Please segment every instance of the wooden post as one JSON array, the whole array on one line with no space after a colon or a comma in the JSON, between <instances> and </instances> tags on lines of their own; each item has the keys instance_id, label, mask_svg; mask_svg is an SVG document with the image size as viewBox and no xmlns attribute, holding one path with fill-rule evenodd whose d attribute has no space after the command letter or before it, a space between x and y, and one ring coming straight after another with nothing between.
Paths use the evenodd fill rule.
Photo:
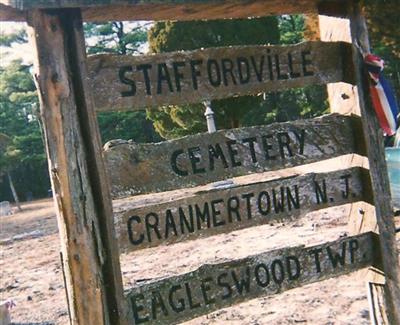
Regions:
<instances>
[{"instance_id":1,"label":"wooden post","mask_svg":"<svg viewBox=\"0 0 400 325\"><path fill-rule=\"evenodd\" d=\"M327 84L328 99L331 112L346 115L354 114L355 115L361 115L358 94L357 86L347 83L341 82ZM319 16L319 33L317 33L321 40L329 42L342 41L352 43L350 27L350 19L324 15ZM349 223L349 232L352 234L357 234L368 231L378 231L374 206L363 202L353 203L350 210ZM350 159L342 159L344 166L349 167L356 165L368 168L368 158L355 155ZM328 9L339 9L334 12L342 12L344 17L348 9L341 7L340 8L332 7ZM320 12L325 13L326 8L320 8Z\"/></svg>"},{"instance_id":2,"label":"wooden post","mask_svg":"<svg viewBox=\"0 0 400 325\"><path fill-rule=\"evenodd\" d=\"M41 102L41 113L45 129L47 153L53 191L58 211L58 220L71 316L72 324L87 325L113 325L126 324L119 256L113 225L112 205L101 154L101 144L91 96L86 79L86 57L80 9L64 9L62 10L33 10L29 12L30 38L36 49L35 75Z\"/></svg>"},{"instance_id":3,"label":"wooden post","mask_svg":"<svg viewBox=\"0 0 400 325\"><path fill-rule=\"evenodd\" d=\"M349 2L345 10L349 19L343 19L337 23L342 26L343 34L338 36L336 40L347 40L343 37L348 38L355 46L352 56L354 64L356 81L356 88L348 86L347 90L341 85L331 88L330 95L330 102L336 111L347 113L343 110L355 113L359 111L363 124L363 135L365 139L367 148L377 224L379 227L381 252L385 277L384 297L386 311L389 324L400 324L400 268L395 236L395 231L392 208L390 198L390 193L382 135L370 99L367 75L365 71L361 52L365 53L369 52L368 34L365 20L359 6L356 2ZM334 35L332 25L330 33L323 29L329 24L320 24L321 35ZM319 10L320 14L330 13L320 6ZM344 8L344 4L341 4L339 9ZM336 103L342 101L342 105ZM344 104L347 99L348 105ZM339 30L337 25L335 29Z\"/></svg>"}]
</instances>

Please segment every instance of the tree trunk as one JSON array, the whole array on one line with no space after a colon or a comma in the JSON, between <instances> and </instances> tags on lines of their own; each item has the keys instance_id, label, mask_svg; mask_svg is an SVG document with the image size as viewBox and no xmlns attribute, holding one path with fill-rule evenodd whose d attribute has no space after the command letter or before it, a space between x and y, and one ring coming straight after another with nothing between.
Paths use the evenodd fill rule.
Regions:
<instances>
[{"instance_id":1,"label":"tree trunk","mask_svg":"<svg viewBox=\"0 0 400 325\"><path fill-rule=\"evenodd\" d=\"M15 203L19 211L23 211L22 210L19 200L18 195L15 189L12 178L10 172L7 172L7 175L9 183L12 193Z\"/></svg>"}]
</instances>

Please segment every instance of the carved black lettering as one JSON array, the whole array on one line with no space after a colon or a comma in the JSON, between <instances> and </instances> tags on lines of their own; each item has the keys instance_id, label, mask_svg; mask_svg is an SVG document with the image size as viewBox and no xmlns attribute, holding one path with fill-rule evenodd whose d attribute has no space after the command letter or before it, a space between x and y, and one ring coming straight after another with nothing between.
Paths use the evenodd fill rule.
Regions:
<instances>
[{"instance_id":1,"label":"carved black lettering","mask_svg":"<svg viewBox=\"0 0 400 325\"><path fill-rule=\"evenodd\" d=\"M185 66L185 62L181 61L177 61L179 62L173 62L173 66L175 81L175 85L177 92L180 92L181 90L181 81L184 77L183 73L179 71L179 69Z\"/></svg>"},{"instance_id":2,"label":"carved black lettering","mask_svg":"<svg viewBox=\"0 0 400 325\"><path fill-rule=\"evenodd\" d=\"M180 225L181 229L181 233L184 234L185 232L185 226L189 233L193 233L194 232L193 213L190 205L189 207L189 221L187 218L182 208L180 206L179 209Z\"/></svg>"},{"instance_id":3,"label":"carved black lettering","mask_svg":"<svg viewBox=\"0 0 400 325\"><path fill-rule=\"evenodd\" d=\"M271 264L271 274L273 279L276 284L281 284L284 280L285 276L284 267L282 261L277 259L278 260L274 260Z\"/></svg>"},{"instance_id":4,"label":"carved black lettering","mask_svg":"<svg viewBox=\"0 0 400 325\"><path fill-rule=\"evenodd\" d=\"M141 221L140 217L136 216L131 216L128 220L127 224L129 241L134 245L138 245L142 243L144 239L144 235L142 232L137 240L136 238L135 240L134 235L135 231L133 229L133 223L135 222L139 224L141 223Z\"/></svg>"},{"instance_id":5,"label":"carved black lettering","mask_svg":"<svg viewBox=\"0 0 400 325\"><path fill-rule=\"evenodd\" d=\"M210 228L211 224L211 220L210 215L209 206L207 202L205 202L203 206L203 210L201 210L199 206L196 203L195 205L195 209L197 224L197 228L198 230L202 229L202 224L205 223L207 224L207 228Z\"/></svg>"},{"instance_id":6,"label":"carved black lettering","mask_svg":"<svg viewBox=\"0 0 400 325\"><path fill-rule=\"evenodd\" d=\"M251 76L250 73L250 68L248 59L244 57L238 57L237 59L237 63L239 76L239 80L240 84L247 84L249 81ZM242 70L244 67L244 71Z\"/></svg>"},{"instance_id":7,"label":"carved black lettering","mask_svg":"<svg viewBox=\"0 0 400 325\"><path fill-rule=\"evenodd\" d=\"M211 290L211 288L208 284L209 282L213 282L213 278L212 277L208 277L206 278L201 280L201 290L205 304L205 305L209 305L215 302L215 299L210 297L207 292Z\"/></svg>"},{"instance_id":8,"label":"carved black lettering","mask_svg":"<svg viewBox=\"0 0 400 325\"><path fill-rule=\"evenodd\" d=\"M171 228L176 237L178 235L175 221L171 210L169 209L167 209L166 213L165 232L165 237L166 239L170 236L169 235Z\"/></svg>"},{"instance_id":9,"label":"carved black lettering","mask_svg":"<svg viewBox=\"0 0 400 325\"><path fill-rule=\"evenodd\" d=\"M288 79L288 75L286 74L281 74L280 62L279 55L275 54L274 59L275 57L275 65L277 77L278 80L284 80Z\"/></svg>"},{"instance_id":10,"label":"carved black lettering","mask_svg":"<svg viewBox=\"0 0 400 325\"><path fill-rule=\"evenodd\" d=\"M177 150L176 150L172 153L170 162L171 164L172 170L178 175L182 176L186 176L189 174L188 171L178 168L177 160L179 156L183 154L184 152L183 150L179 149Z\"/></svg>"},{"instance_id":11,"label":"carved black lettering","mask_svg":"<svg viewBox=\"0 0 400 325\"><path fill-rule=\"evenodd\" d=\"M152 65L150 64L141 64L136 67L137 69L137 71L141 71L143 72L143 76L145 83L146 89L146 93L147 95L151 95L151 85L149 73L149 70L152 69Z\"/></svg>"},{"instance_id":12,"label":"carved black lettering","mask_svg":"<svg viewBox=\"0 0 400 325\"><path fill-rule=\"evenodd\" d=\"M191 60L190 63L191 71L191 75L192 79L193 89L196 90L198 89L198 84L197 77L200 77L201 73L197 68L200 64L201 66L203 62L203 60Z\"/></svg>"},{"instance_id":13,"label":"carved black lettering","mask_svg":"<svg viewBox=\"0 0 400 325\"><path fill-rule=\"evenodd\" d=\"M267 53L268 53L267 57L269 73L269 78L272 82L274 80L273 69L273 65L272 58L270 54L271 50L269 49L267 49Z\"/></svg>"},{"instance_id":14,"label":"carved black lettering","mask_svg":"<svg viewBox=\"0 0 400 325\"><path fill-rule=\"evenodd\" d=\"M300 209L300 203L298 186L296 185L294 185L294 193L295 193L294 198L290 188L288 187L286 187L286 194L287 198L288 210L291 211L293 206L296 209Z\"/></svg>"},{"instance_id":15,"label":"carved black lettering","mask_svg":"<svg viewBox=\"0 0 400 325\"><path fill-rule=\"evenodd\" d=\"M268 160L274 160L276 159L276 155L272 155L270 154L270 150L273 148L271 144L267 143L269 142L267 141L273 137L273 135L263 135L262 138L262 142L263 148L265 155L265 159Z\"/></svg>"},{"instance_id":16,"label":"carved black lettering","mask_svg":"<svg viewBox=\"0 0 400 325\"><path fill-rule=\"evenodd\" d=\"M258 68L257 65L256 61L254 57L255 56L251 56L250 58L252 65L253 68L256 75L258 81L261 82L263 81L263 74L264 64L265 58L263 54L260 58L260 62Z\"/></svg>"},{"instance_id":17,"label":"carved black lettering","mask_svg":"<svg viewBox=\"0 0 400 325\"><path fill-rule=\"evenodd\" d=\"M126 77L126 73L128 72L132 72L133 71L133 67L131 66L122 66L119 70L119 80L124 84L129 85L130 89L130 90L121 92L121 96L124 97L134 96L136 93L136 86L135 81Z\"/></svg>"},{"instance_id":18,"label":"carved black lettering","mask_svg":"<svg viewBox=\"0 0 400 325\"><path fill-rule=\"evenodd\" d=\"M295 136L299 143L299 154L302 155L303 155L304 151L305 137L306 132L305 129L301 129L300 132L300 133L294 130L293 132Z\"/></svg>"},{"instance_id":19,"label":"carved black lettering","mask_svg":"<svg viewBox=\"0 0 400 325\"><path fill-rule=\"evenodd\" d=\"M288 63L289 71L290 78L297 78L301 76L302 75L298 72L295 72L293 66L293 61L292 54L289 52L287 55L288 59Z\"/></svg>"},{"instance_id":20,"label":"carved black lettering","mask_svg":"<svg viewBox=\"0 0 400 325\"><path fill-rule=\"evenodd\" d=\"M161 295L158 291L152 291L151 303L152 315L152 319L157 319L157 311L160 307L164 316L168 316L168 312L164 302Z\"/></svg>"},{"instance_id":21,"label":"carved black lettering","mask_svg":"<svg viewBox=\"0 0 400 325\"><path fill-rule=\"evenodd\" d=\"M233 146L237 144L236 140L228 140L226 143L227 145L230 158L232 166L233 167L241 166L243 164L239 161L236 161L236 158L234 158L238 155L238 151Z\"/></svg>"},{"instance_id":22,"label":"carved black lettering","mask_svg":"<svg viewBox=\"0 0 400 325\"><path fill-rule=\"evenodd\" d=\"M286 159L284 149L285 147L288 154L291 158L293 155L290 145L291 140L289 134L286 132L279 132L277 135L278 142L280 155L282 159Z\"/></svg>"},{"instance_id":23,"label":"carved black lettering","mask_svg":"<svg viewBox=\"0 0 400 325\"><path fill-rule=\"evenodd\" d=\"M207 59L207 68L208 78L211 85L215 87L219 87L221 84L221 72L217 61L213 59L209 59L208 61ZM214 70L214 74L213 72Z\"/></svg>"},{"instance_id":24,"label":"carved black lettering","mask_svg":"<svg viewBox=\"0 0 400 325\"><path fill-rule=\"evenodd\" d=\"M245 193L247 194L242 194L242 198L246 200L246 204L247 218L249 221L252 217L251 202L251 198L255 196L254 195L253 193Z\"/></svg>"},{"instance_id":25,"label":"carved black lettering","mask_svg":"<svg viewBox=\"0 0 400 325\"><path fill-rule=\"evenodd\" d=\"M205 168L200 168L197 166L201 161L202 160L198 157L201 156L201 148L199 147L192 147L188 149L189 157L191 163L192 169L194 174L205 173Z\"/></svg>"},{"instance_id":26,"label":"carved black lettering","mask_svg":"<svg viewBox=\"0 0 400 325\"><path fill-rule=\"evenodd\" d=\"M232 83L236 85L237 84L236 79L233 73L233 67L234 65L232 60L230 59L224 58L220 61L222 62L222 67L223 81L225 86L228 86L228 74L232 80Z\"/></svg>"},{"instance_id":27,"label":"carved black lettering","mask_svg":"<svg viewBox=\"0 0 400 325\"><path fill-rule=\"evenodd\" d=\"M341 180L344 180L345 190L340 192L342 192L342 196L345 200L346 199L349 197L350 193L350 187L349 180L352 176L351 174L347 174L340 177Z\"/></svg>"},{"instance_id":28,"label":"carved black lettering","mask_svg":"<svg viewBox=\"0 0 400 325\"><path fill-rule=\"evenodd\" d=\"M218 199L216 200L212 200L211 202L211 206L213 221L213 227L216 227L221 226L226 224L226 221L224 220L218 220L218 216L222 215L221 214L221 211L217 208L217 204L223 203L223 201L222 199Z\"/></svg>"},{"instance_id":29,"label":"carved black lettering","mask_svg":"<svg viewBox=\"0 0 400 325\"><path fill-rule=\"evenodd\" d=\"M257 163L257 159L255 150L254 143L258 141L257 140L256 137L250 137L242 140L243 145L244 144L248 143L249 144L249 148L252 160L253 163Z\"/></svg>"},{"instance_id":30,"label":"carved black lettering","mask_svg":"<svg viewBox=\"0 0 400 325\"><path fill-rule=\"evenodd\" d=\"M302 64L303 74L305 76L310 76L314 75L314 72L310 70L309 70L306 68L310 65L312 65L312 61L308 58L309 54L310 56L311 54L310 50L303 50L305 51L301 51L302 60Z\"/></svg>"},{"instance_id":31,"label":"carved black lettering","mask_svg":"<svg viewBox=\"0 0 400 325\"><path fill-rule=\"evenodd\" d=\"M228 216L228 220L231 224L233 220L232 215L234 213L235 213L237 221L241 221L241 219L239 207L239 198L235 196L228 198L227 204Z\"/></svg>"},{"instance_id":32,"label":"carved black lettering","mask_svg":"<svg viewBox=\"0 0 400 325\"><path fill-rule=\"evenodd\" d=\"M241 278L239 279L234 270L231 271L231 275L233 279L234 283L238 293L241 295L243 295L244 291L247 293L251 292L250 291L250 267L246 267L245 272L245 273L244 277L241 271Z\"/></svg>"},{"instance_id":33,"label":"carved black lettering","mask_svg":"<svg viewBox=\"0 0 400 325\"><path fill-rule=\"evenodd\" d=\"M185 286L186 294L188 298L189 307L191 310L197 308L201 306L202 305L198 302L199 303L194 303L193 300L193 298L191 290L189 283L185 283Z\"/></svg>"},{"instance_id":34,"label":"carved black lettering","mask_svg":"<svg viewBox=\"0 0 400 325\"><path fill-rule=\"evenodd\" d=\"M317 248L309 250L309 254L314 256L314 260L317 273L320 273L321 271L321 267L320 263L319 254L322 253L322 249L320 248Z\"/></svg>"},{"instance_id":35,"label":"carved black lettering","mask_svg":"<svg viewBox=\"0 0 400 325\"><path fill-rule=\"evenodd\" d=\"M267 287L270 281L270 277L267 265L263 263L259 263L261 264L257 264L255 268L255 275L256 283L261 287Z\"/></svg>"},{"instance_id":36,"label":"carved black lettering","mask_svg":"<svg viewBox=\"0 0 400 325\"><path fill-rule=\"evenodd\" d=\"M342 267L345 263L346 249L346 242L343 242L342 245L342 250L341 254L340 254L336 252L330 247L329 246L325 249L327 249L328 256L333 268L336 268L338 264L339 263Z\"/></svg>"},{"instance_id":37,"label":"carved black lettering","mask_svg":"<svg viewBox=\"0 0 400 325\"><path fill-rule=\"evenodd\" d=\"M278 195L275 190L275 189L272 190L273 202L274 210L277 215L280 212L284 212L285 208L284 207L285 195L285 191L284 187L281 187L280 190L280 198L279 200Z\"/></svg>"},{"instance_id":38,"label":"carved black lettering","mask_svg":"<svg viewBox=\"0 0 400 325\"><path fill-rule=\"evenodd\" d=\"M139 313L144 310L144 306L140 304L137 303L137 299L145 300L144 299L144 295L142 294L137 294L131 296L130 300L134 318L135 324L141 324L149 321L149 317L148 316L144 317L140 317Z\"/></svg>"},{"instance_id":39,"label":"carved black lettering","mask_svg":"<svg viewBox=\"0 0 400 325\"><path fill-rule=\"evenodd\" d=\"M175 302L174 296L177 291L181 289L182 289L181 285L174 285L170 288L168 297L169 303L170 307L171 305L172 310L178 313L179 313L185 310L185 303L183 298L180 298L176 301Z\"/></svg>"},{"instance_id":40,"label":"carved black lettering","mask_svg":"<svg viewBox=\"0 0 400 325\"><path fill-rule=\"evenodd\" d=\"M221 297L222 300L229 299L232 295L232 291L231 286L229 282L225 282L224 279L225 278L228 276L228 273L224 272L220 274L219 274L217 278L217 285L220 287L224 288L224 292L222 296Z\"/></svg>"},{"instance_id":41,"label":"carved black lettering","mask_svg":"<svg viewBox=\"0 0 400 325\"><path fill-rule=\"evenodd\" d=\"M215 146L210 145L208 146L209 156L209 167L210 171L214 170L215 166L215 160L220 158L223 165L224 168L228 168L229 167L227 161L223 152L220 145L217 143L216 142Z\"/></svg>"},{"instance_id":42,"label":"carved black lettering","mask_svg":"<svg viewBox=\"0 0 400 325\"><path fill-rule=\"evenodd\" d=\"M314 187L316 198L317 204L326 203L328 202L328 200L326 186L326 182L324 178L322 181L322 190L320 184L316 181L314 181Z\"/></svg>"},{"instance_id":43,"label":"carved black lettering","mask_svg":"<svg viewBox=\"0 0 400 325\"><path fill-rule=\"evenodd\" d=\"M271 202L269 193L265 191L261 191L258 196L257 203L258 210L261 215L265 216L269 214L271 209Z\"/></svg>"},{"instance_id":44,"label":"carved black lettering","mask_svg":"<svg viewBox=\"0 0 400 325\"><path fill-rule=\"evenodd\" d=\"M355 253L357 249L358 251L359 245L358 241L357 239L353 239L349 241L350 258L350 262L353 264L355 261Z\"/></svg>"},{"instance_id":45,"label":"carved black lettering","mask_svg":"<svg viewBox=\"0 0 400 325\"><path fill-rule=\"evenodd\" d=\"M291 280L295 280L299 278L300 277L301 269L300 263L299 259L295 256L287 256L286 259L286 264L288 275L288 279Z\"/></svg>"},{"instance_id":46,"label":"carved black lettering","mask_svg":"<svg viewBox=\"0 0 400 325\"><path fill-rule=\"evenodd\" d=\"M157 94L161 94L162 92L162 85L164 81L166 81L170 92L173 92L173 87L172 82L167 65L165 64L167 63L159 63L158 66L158 70L157 77L158 75L157 82Z\"/></svg>"},{"instance_id":47,"label":"carved black lettering","mask_svg":"<svg viewBox=\"0 0 400 325\"><path fill-rule=\"evenodd\" d=\"M148 241L151 242L152 241L151 236L151 229L153 229L158 239L161 239L161 235L158 227L159 225L159 218L157 214L152 212L148 214L147 214L145 218L145 222L147 235Z\"/></svg>"}]
</instances>

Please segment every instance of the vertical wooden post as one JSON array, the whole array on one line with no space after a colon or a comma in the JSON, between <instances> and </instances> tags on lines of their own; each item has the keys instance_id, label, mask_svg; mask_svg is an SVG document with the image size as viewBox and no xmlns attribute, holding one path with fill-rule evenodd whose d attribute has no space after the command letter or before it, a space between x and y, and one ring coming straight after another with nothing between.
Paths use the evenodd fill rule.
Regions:
<instances>
[{"instance_id":1,"label":"vertical wooden post","mask_svg":"<svg viewBox=\"0 0 400 325\"><path fill-rule=\"evenodd\" d=\"M320 23L321 33L321 39L325 35L332 40L349 40L355 45L352 57L354 65L356 81L356 87L340 85L334 85L328 90L330 94L330 103L335 111L343 113L360 113L363 124L363 135L366 142L375 209L376 221L379 228L381 253L385 275L384 300L389 324L400 324L400 268L395 236L395 231L392 208L390 198L390 193L382 135L370 100L367 76L365 70L361 52L369 52L368 32L364 18L357 2L349 1L345 11L349 19L342 19L337 21L338 26ZM319 8L320 14L324 14L326 8ZM346 5L341 4L342 9ZM338 32L343 31L341 36ZM320 19L327 19L322 16Z\"/></svg>"},{"instance_id":2,"label":"vertical wooden post","mask_svg":"<svg viewBox=\"0 0 400 325\"><path fill-rule=\"evenodd\" d=\"M330 111L333 113L339 113L345 115L361 115L359 101L359 95L357 86L347 83L340 82L327 84L327 88ZM320 14L319 17L319 36L321 40L330 42L341 41L352 43L352 37L350 27L350 20L347 18L342 18ZM367 203L360 202L352 204L350 211L349 222L349 233L356 234L369 231L378 231L374 207ZM369 168L368 159L354 154L351 160L343 159L346 168L352 165L361 166L365 168ZM340 10L344 16L347 16L348 9L342 4L340 4ZM327 8L320 8L321 11ZM328 9L336 9L331 7Z\"/></svg>"},{"instance_id":3,"label":"vertical wooden post","mask_svg":"<svg viewBox=\"0 0 400 325\"><path fill-rule=\"evenodd\" d=\"M65 9L61 10L35 10L28 13L30 39L36 48L35 75L41 102L41 113L45 129L47 151L53 191L58 211L58 220L69 301L72 323L82 325L114 325L125 324L126 319L118 251L113 224L112 206L101 153L101 143L91 96L87 83L85 46L83 34L81 14L79 9Z\"/></svg>"},{"instance_id":4,"label":"vertical wooden post","mask_svg":"<svg viewBox=\"0 0 400 325\"><path fill-rule=\"evenodd\" d=\"M385 277L385 304L388 315L387 316L390 324L400 324L400 270L398 249L396 244L394 218L391 196L382 135L371 101L369 91L368 79L360 51L355 50L353 53L353 61L355 65L356 80L359 94L359 103L361 115L363 123L364 136L366 141L372 186L373 192L376 217L379 228L381 252ZM350 26L353 44L357 45L362 52L367 53L370 51L368 39L368 35L365 18L362 15L359 5L354 3L350 12Z\"/></svg>"}]
</instances>

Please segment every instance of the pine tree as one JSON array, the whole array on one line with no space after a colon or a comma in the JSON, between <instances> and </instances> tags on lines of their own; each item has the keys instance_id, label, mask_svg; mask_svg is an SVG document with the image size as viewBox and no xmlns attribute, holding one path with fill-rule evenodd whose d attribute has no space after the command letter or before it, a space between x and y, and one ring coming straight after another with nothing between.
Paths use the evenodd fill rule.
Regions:
<instances>
[{"instance_id":1,"label":"pine tree","mask_svg":"<svg viewBox=\"0 0 400 325\"><path fill-rule=\"evenodd\" d=\"M182 50L193 50L202 48L235 45L278 44L279 38L278 21L276 17L264 17L262 18L201 21L157 22L149 31L148 37L150 50L155 53ZM204 115L204 105L200 103L192 105L169 106L146 110L148 115L153 122L156 130L165 138L171 138L206 131L206 121ZM218 129L238 127L244 124L243 117L251 110L260 106L263 99L259 96L246 96L242 97L214 100L210 103L215 114L215 118Z\"/></svg>"}]
</instances>

